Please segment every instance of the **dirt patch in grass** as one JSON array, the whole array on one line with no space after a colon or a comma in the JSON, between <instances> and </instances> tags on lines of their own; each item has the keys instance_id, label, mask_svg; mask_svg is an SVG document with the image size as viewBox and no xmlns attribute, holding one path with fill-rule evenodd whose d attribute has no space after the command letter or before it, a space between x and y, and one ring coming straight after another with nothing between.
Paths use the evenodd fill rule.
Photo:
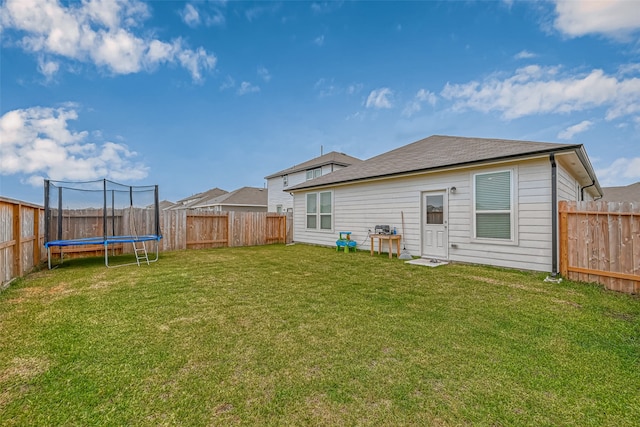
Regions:
<instances>
[{"instance_id":1,"label":"dirt patch in grass","mask_svg":"<svg viewBox=\"0 0 640 427\"><path fill-rule=\"evenodd\" d=\"M10 365L7 369L0 374L0 382L5 382L13 378L18 377L23 380L27 380L43 373L47 371L49 367L49 363L47 359L32 357L18 357L11 360Z\"/></svg>"},{"instance_id":2,"label":"dirt patch in grass","mask_svg":"<svg viewBox=\"0 0 640 427\"><path fill-rule=\"evenodd\" d=\"M50 363L47 359L34 357L16 357L11 360L9 365L4 371L0 372L0 409L5 406L21 393L25 392L28 388L26 384L28 381L46 372L49 368Z\"/></svg>"}]
</instances>

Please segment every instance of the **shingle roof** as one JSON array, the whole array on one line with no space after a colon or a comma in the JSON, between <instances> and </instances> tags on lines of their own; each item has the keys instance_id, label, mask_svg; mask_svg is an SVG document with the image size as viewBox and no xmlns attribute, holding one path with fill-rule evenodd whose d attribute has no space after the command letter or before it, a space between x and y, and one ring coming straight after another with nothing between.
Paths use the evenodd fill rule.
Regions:
<instances>
[{"instance_id":1,"label":"shingle roof","mask_svg":"<svg viewBox=\"0 0 640 427\"><path fill-rule=\"evenodd\" d=\"M255 206L267 206L268 202L267 189L254 187L243 187L233 191L219 196L200 201L189 207L204 207L218 205L232 205Z\"/></svg>"},{"instance_id":2,"label":"shingle roof","mask_svg":"<svg viewBox=\"0 0 640 427\"><path fill-rule=\"evenodd\" d=\"M581 144L565 144L509 140L460 137L435 135L384 153L354 165L291 187L286 190L296 190L332 184L356 181L373 178L390 176L483 162L500 159L521 157L538 153L548 153L565 149L579 149Z\"/></svg>"},{"instance_id":3,"label":"shingle roof","mask_svg":"<svg viewBox=\"0 0 640 427\"><path fill-rule=\"evenodd\" d=\"M622 202L640 202L640 182L638 182L627 186L609 187L603 187L602 189L604 194L601 200L605 201Z\"/></svg>"},{"instance_id":4,"label":"shingle roof","mask_svg":"<svg viewBox=\"0 0 640 427\"><path fill-rule=\"evenodd\" d=\"M203 200L208 200L228 193L227 191L219 188L215 187L204 192L198 193L180 200L172 207L169 209L179 209L190 208L196 205L200 205ZM190 203L184 203L189 200L193 200Z\"/></svg>"},{"instance_id":5,"label":"shingle roof","mask_svg":"<svg viewBox=\"0 0 640 427\"><path fill-rule=\"evenodd\" d=\"M362 162L362 160L336 151L331 152L323 155L302 163L280 171L265 177L265 179L268 179L314 168L329 164L335 164L343 166L347 166Z\"/></svg>"}]
</instances>

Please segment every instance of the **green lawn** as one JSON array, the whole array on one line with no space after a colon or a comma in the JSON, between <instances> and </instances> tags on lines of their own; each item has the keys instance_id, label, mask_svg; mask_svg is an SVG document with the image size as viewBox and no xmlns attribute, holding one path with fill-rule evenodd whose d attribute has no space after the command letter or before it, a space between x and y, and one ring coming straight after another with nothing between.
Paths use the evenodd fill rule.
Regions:
<instances>
[{"instance_id":1,"label":"green lawn","mask_svg":"<svg viewBox=\"0 0 640 427\"><path fill-rule=\"evenodd\" d=\"M106 269L101 258L69 261L56 270L35 272L0 293L0 425L150 425L503 425L637 426L640 419L640 300L636 297L604 291L600 287L570 282L544 283L546 275L466 265L449 265L431 269L361 252L348 254L319 246L273 246L164 253L156 264Z\"/></svg>"}]
</instances>

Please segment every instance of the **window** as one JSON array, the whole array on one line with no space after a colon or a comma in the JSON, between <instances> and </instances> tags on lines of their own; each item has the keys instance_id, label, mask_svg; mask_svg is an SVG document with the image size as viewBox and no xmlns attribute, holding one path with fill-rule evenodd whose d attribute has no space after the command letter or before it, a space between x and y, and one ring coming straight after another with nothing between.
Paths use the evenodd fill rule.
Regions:
<instances>
[{"instance_id":1,"label":"window","mask_svg":"<svg viewBox=\"0 0 640 427\"><path fill-rule=\"evenodd\" d=\"M283 178L283 187L285 187L285 189L288 185L288 175L285 175L281 178Z\"/></svg>"},{"instance_id":2,"label":"window","mask_svg":"<svg viewBox=\"0 0 640 427\"><path fill-rule=\"evenodd\" d=\"M278 214L282 214L282 205L277 205L276 207L276 211Z\"/></svg>"},{"instance_id":3,"label":"window","mask_svg":"<svg viewBox=\"0 0 640 427\"><path fill-rule=\"evenodd\" d=\"M475 201L474 205L475 219L475 237L481 239L492 239L513 240L513 209L512 186L512 170L478 174L474 175L474 195Z\"/></svg>"},{"instance_id":4,"label":"window","mask_svg":"<svg viewBox=\"0 0 640 427\"><path fill-rule=\"evenodd\" d=\"M306 196L306 228L309 229L332 230L332 192L321 192L319 193L308 193Z\"/></svg>"},{"instance_id":5,"label":"window","mask_svg":"<svg viewBox=\"0 0 640 427\"><path fill-rule=\"evenodd\" d=\"M314 169L310 169L306 171L306 180L310 180L318 177L322 175L322 169L320 168L316 168Z\"/></svg>"}]
</instances>

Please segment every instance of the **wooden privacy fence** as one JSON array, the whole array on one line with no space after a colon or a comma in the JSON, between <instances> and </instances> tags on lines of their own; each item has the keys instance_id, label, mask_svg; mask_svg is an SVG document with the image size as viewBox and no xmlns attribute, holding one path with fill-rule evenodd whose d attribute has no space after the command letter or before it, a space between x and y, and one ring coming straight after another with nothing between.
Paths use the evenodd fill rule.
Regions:
<instances>
[{"instance_id":1,"label":"wooden privacy fence","mask_svg":"<svg viewBox=\"0 0 640 427\"><path fill-rule=\"evenodd\" d=\"M161 212L161 229L163 233L161 247L163 251L172 250L265 245L275 243L288 243L292 242L291 219L291 214L285 215L262 212L226 212L216 213L203 211L169 210Z\"/></svg>"},{"instance_id":2,"label":"wooden privacy fence","mask_svg":"<svg viewBox=\"0 0 640 427\"><path fill-rule=\"evenodd\" d=\"M292 242L292 214L281 215L263 212L224 212L220 213L180 210L168 210L160 212L160 226L163 238L159 243L161 251L226 247L249 246ZM47 257L44 247L44 207L0 197L0 286L30 270ZM62 221L52 220L50 224L52 238L68 239L80 236L103 236L104 218L101 209L80 209L61 211ZM132 208L113 212L108 215L108 230L110 235L153 234L153 210ZM64 257L95 256L104 254L104 245L65 246ZM129 253L134 250L131 244L109 245L109 250L115 253ZM52 254L59 253L60 248L53 247ZM131 224L135 224L136 230L132 229Z\"/></svg>"},{"instance_id":3,"label":"wooden privacy fence","mask_svg":"<svg viewBox=\"0 0 640 427\"><path fill-rule=\"evenodd\" d=\"M43 207L24 202L0 197L0 288L5 283L16 277L20 277L43 259L45 252L43 248L44 240L44 211Z\"/></svg>"},{"instance_id":4,"label":"wooden privacy fence","mask_svg":"<svg viewBox=\"0 0 640 427\"><path fill-rule=\"evenodd\" d=\"M572 280L601 283L608 289L629 293L640 293L640 204L595 201L597 202L559 202L560 272L562 276Z\"/></svg>"}]
</instances>

